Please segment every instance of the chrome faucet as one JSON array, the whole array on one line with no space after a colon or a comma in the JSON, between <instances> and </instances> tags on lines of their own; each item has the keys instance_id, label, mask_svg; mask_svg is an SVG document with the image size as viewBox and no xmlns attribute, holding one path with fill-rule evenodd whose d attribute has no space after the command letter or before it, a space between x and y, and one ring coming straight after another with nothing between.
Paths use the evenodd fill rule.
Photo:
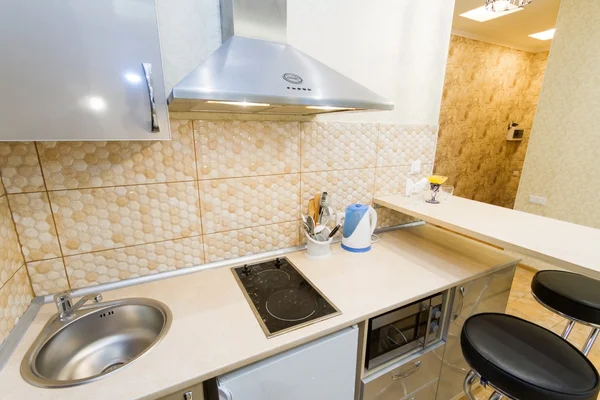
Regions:
<instances>
[{"instance_id":1,"label":"chrome faucet","mask_svg":"<svg viewBox=\"0 0 600 400\"><path fill-rule=\"evenodd\" d=\"M64 291L54 296L54 300L58 310L59 319L62 321L67 321L73 318L76 311L88 301L92 301L95 303L101 302L102 298L101 294L92 294L82 297L74 306L72 303L72 296L73 292L69 291Z\"/></svg>"}]
</instances>

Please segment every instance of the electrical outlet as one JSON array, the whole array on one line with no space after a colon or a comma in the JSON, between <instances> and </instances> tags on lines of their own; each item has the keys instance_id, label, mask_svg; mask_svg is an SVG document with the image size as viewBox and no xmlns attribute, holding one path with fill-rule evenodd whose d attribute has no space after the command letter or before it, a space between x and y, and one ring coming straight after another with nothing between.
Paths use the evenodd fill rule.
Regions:
<instances>
[{"instance_id":1,"label":"electrical outlet","mask_svg":"<svg viewBox=\"0 0 600 400\"><path fill-rule=\"evenodd\" d=\"M421 171L421 160L419 159L417 160L411 161L411 174L419 174Z\"/></svg>"},{"instance_id":2,"label":"electrical outlet","mask_svg":"<svg viewBox=\"0 0 600 400\"><path fill-rule=\"evenodd\" d=\"M540 205L545 206L547 201L547 198L539 196L531 195L529 195L529 202L531 203Z\"/></svg>"}]
</instances>

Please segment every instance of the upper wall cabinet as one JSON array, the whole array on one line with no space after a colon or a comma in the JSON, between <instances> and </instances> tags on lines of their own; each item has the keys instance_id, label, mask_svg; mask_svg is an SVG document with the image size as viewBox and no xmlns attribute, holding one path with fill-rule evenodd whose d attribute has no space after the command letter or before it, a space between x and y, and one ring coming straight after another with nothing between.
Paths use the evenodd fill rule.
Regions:
<instances>
[{"instance_id":1,"label":"upper wall cabinet","mask_svg":"<svg viewBox=\"0 0 600 400\"><path fill-rule=\"evenodd\" d=\"M155 4L154 0L14 0L0 2L0 141L19 140L61 141L70 140L157 140L170 138L167 108Z\"/></svg>"}]
</instances>

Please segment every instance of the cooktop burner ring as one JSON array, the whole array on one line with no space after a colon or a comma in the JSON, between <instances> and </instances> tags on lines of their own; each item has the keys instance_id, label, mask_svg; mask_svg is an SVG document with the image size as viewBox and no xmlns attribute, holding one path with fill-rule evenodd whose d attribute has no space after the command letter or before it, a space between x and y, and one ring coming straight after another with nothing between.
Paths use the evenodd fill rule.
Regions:
<instances>
[{"instance_id":1,"label":"cooktop burner ring","mask_svg":"<svg viewBox=\"0 0 600 400\"><path fill-rule=\"evenodd\" d=\"M287 276L288 280L290 279L290 275L286 272L280 269L271 268L273 269L268 269L261 271L257 273L257 276L259 276L266 273L273 274L275 271L277 274L281 273L285 274Z\"/></svg>"},{"instance_id":2,"label":"cooktop burner ring","mask_svg":"<svg viewBox=\"0 0 600 400\"><path fill-rule=\"evenodd\" d=\"M268 269L258 272L255 276L253 280L255 285L264 287L268 287L272 289L282 289L289 286L289 282L291 281L291 276L285 271L278 269L272 268L274 269Z\"/></svg>"},{"instance_id":3,"label":"cooktop burner ring","mask_svg":"<svg viewBox=\"0 0 600 400\"><path fill-rule=\"evenodd\" d=\"M285 289L272 294L266 302L265 307L268 313L273 317L281 321L292 322L301 321L309 318L317 312L317 301L314 296L307 292L297 289ZM271 307L269 307L269 302L273 303ZM288 307L294 305L293 309Z\"/></svg>"}]
</instances>

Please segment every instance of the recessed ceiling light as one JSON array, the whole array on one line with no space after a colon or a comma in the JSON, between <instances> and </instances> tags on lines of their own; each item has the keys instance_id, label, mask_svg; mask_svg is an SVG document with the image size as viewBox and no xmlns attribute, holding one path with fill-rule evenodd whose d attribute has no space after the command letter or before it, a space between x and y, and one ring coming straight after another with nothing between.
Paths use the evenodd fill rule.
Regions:
<instances>
[{"instance_id":1,"label":"recessed ceiling light","mask_svg":"<svg viewBox=\"0 0 600 400\"><path fill-rule=\"evenodd\" d=\"M554 28L541 32L535 33L528 36L539 40L551 40L553 37L555 33L556 28Z\"/></svg>"},{"instance_id":2,"label":"recessed ceiling light","mask_svg":"<svg viewBox=\"0 0 600 400\"><path fill-rule=\"evenodd\" d=\"M487 10L485 5L463 13L459 16L463 17L480 22L485 22L493 19L502 17L513 13L524 9L517 6L510 5L508 10L503 12L496 12Z\"/></svg>"},{"instance_id":3,"label":"recessed ceiling light","mask_svg":"<svg viewBox=\"0 0 600 400\"><path fill-rule=\"evenodd\" d=\"M485 5L488 10L496 12L504 12L509 10L515 7L524 7L533 2L533 0L486 0Z\"/></svg>"}]
</instances>

